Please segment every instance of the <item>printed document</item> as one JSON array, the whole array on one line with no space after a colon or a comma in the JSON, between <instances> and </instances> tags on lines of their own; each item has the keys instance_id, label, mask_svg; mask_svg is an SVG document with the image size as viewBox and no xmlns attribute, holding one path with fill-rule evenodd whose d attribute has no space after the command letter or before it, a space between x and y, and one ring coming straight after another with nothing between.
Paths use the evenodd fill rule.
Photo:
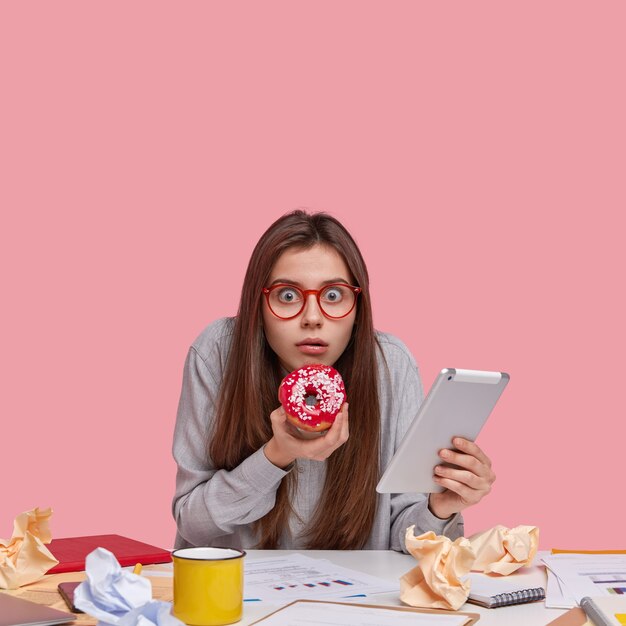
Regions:
<instances>
[{"instance_id":1,"label":"printed document","mask_svg":"<svg viewBox=\"0 0 626 626\"><path fill-rule=\"evenodd\" d=\"M550 569L547 569L547 582L545 604L546 608L573 608L577 606L577 603L572 596L568 595L563 583L560 580Z\"/></svg>"},{"instance_id":2,"label":"printed document","mask_svg":"<svg viewBox=\"0 0 626 626\"><path fill-rule=\"evenodd\" d=\"M543 562L558 578L561 585L561 591L563 596L572 598L577 604L584 596L602 596L621 595L626 593L626 555L616 554L568 554L564 553L547 556L543 558Z\"/></svg>"},{"instance_id":3,"label":"printed document","mask_svg":"<svg viewBox=\"0 0 626 626\"><path fill-rule=\"evenodd\" d=\"M399 581L390 581L337 565L328 560L311 558L298 553L285 556L245 560L244 589L244 601L264 601L276 604L286 604L296 599L315 599L361 597L374 593L399 592Z\"/></svg>"}]
</instances>

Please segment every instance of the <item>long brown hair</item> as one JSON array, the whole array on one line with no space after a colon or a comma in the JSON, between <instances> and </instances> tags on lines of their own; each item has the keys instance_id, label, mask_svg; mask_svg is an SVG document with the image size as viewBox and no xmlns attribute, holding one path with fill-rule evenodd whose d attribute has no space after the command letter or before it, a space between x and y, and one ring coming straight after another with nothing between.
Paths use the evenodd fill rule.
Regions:
<instances>
[{"instance_id":1,"label":"long brown hair","mask_svg":"<svg viewBox=\"0 0 626 626\"><path fill-rule=\"evenodd\" d=\"M217 403L216 421L209 445L209 453L215 467L231 470L269 440L272 435L269 414L278 407L277 392L281 377L278 358L265 339L262 320L262 288L266 286L274 264L283 252L291 248L307 249L317 244L331 246L342 256L352 275L355 285L361 288L352 335L348 345L334 366L343 377L350 407L352 437L329 457L324 487L313 518L306 526L307 547L314 549L357 549L363 547L370 534L376 510L376 485L379 473L380 414L376 357L377 342L374 334L367 268L354 240L340 222L326 213L309 214L299 209L280 218L269 227L255 247L246 272L231 346ZM297 471L291 471L282 481L277 492L274 508L255 523L260 536L259 548L277 548L292 511L290 499L297 485Z\"/></svg>"}]
</instances>

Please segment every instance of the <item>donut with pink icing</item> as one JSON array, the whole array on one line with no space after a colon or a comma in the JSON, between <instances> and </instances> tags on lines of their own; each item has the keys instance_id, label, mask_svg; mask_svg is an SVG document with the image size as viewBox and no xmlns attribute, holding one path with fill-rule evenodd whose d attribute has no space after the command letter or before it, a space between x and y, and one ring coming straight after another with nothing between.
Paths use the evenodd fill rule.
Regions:
<instances>
[{"instance_id":1,"label":"donut with pink icing","mask_svg":"<svg viewBox=\"0 0 626 626\"><path fill-rule=\"evenodd\" d=\"M279 387L278 398L285 410L288 420L298 428L305 431L314 432L326 431L333 423L343 404L346 400L346 393L344 384L340 374L333 367L319 364L305 366L294 371L284 378Z\"/></svg>"}]
</instances>

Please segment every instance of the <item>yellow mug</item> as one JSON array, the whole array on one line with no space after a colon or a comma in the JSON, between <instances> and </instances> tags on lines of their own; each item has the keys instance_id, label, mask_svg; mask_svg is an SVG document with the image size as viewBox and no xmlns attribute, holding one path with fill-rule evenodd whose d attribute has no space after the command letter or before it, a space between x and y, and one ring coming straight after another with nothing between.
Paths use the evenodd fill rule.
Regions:
<instances>
[{"instance_id":1,"label":"yellow mug","mask_svg":"<svg viewBox=\"0 0 626 626\"><path fill-rule=\"evenodd\" d=\"M227 548L198 547L175 550L172 554L173 560L173 589L174 593L173 614L182 621L191 626L221 626L239 621L243 611L243 559L245 551Z\"/></svg>"}]
</instances>

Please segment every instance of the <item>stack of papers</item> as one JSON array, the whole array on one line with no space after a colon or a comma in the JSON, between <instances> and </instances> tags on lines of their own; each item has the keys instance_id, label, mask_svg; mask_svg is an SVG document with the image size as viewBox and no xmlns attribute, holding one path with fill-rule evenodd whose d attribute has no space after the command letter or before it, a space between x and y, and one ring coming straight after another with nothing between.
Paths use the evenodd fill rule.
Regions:
<instances>
[{"instance_id":1,"label":"stack of papers","mask_svg":"<svg viewBox=\"0 0 626 626\"><path fill-rule=\"evenodd\" d=\"M586 554L564 553L552 555L542 558L548 569L548 585L546 599L546 606L552 608L571 608L577 606L584 597L608 597L626 594L626 554Z\"/></svg>"}]
</instances>

